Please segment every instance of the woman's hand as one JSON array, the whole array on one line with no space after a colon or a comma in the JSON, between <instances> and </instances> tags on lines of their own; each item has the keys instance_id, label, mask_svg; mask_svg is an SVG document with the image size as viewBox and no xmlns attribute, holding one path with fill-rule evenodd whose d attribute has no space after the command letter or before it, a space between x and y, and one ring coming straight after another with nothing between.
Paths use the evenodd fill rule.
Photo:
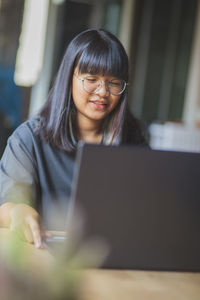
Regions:
<instances>
[{"instance_id":1,"label":"woman's hand","mask_svg":"<svg viewBox=\"0 0 200 300\"><path fill-rule=\"evenodd\" d=\"M6 227L10 227L11 232L12 231L17 231L23 234L24 238L30 243L34 243L37 248L40 248L42 245L41 236L40 217L36 210L30 206L26 204L23 203L17 204L7 202L0 206L0 224Z\"/></svg>"},{"instance_id":2,"label":"woman's hand","mask_svg":"<svg viewBox=\"0 0 200 300\"><path fill-rule=\"evenodd\" d=\"M20 230L23 234L26 240L30 243L34 243L37 248L40 248L42 244L41 237L40 221L40 217L36 210L30 206L26 204L20 203L22 204L16 204L10 211L10 227L11 231Z\"/></svg>"}]
</instances>

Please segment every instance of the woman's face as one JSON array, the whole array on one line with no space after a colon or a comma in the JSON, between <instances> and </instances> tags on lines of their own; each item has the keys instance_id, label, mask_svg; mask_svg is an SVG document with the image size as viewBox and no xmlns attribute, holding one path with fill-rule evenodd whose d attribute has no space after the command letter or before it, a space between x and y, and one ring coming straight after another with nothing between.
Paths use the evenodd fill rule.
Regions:
<instances>
[{"instance_id":1,"label":"woman's face","mask_svg":"<svg viewBox=\"0 0 200 300\"><path fill-rule=\"evenodd\" d=\"M102 76L96 75L94 76L90 74L78 74L78 68L75 68L72 83L72 95L75 106L77 110L77 116L78 120L85 119L95 122L100 122L115 108L118 103L120 99L121 95L115 95L111 94L107 86L107 82L109 82L115 78L107 76ZM91 93L86 91L83 86L83 79L88 76L92 83L93 80L99 79L103 82L102 86L95 93Z\"/></svg>"}]
</instances>

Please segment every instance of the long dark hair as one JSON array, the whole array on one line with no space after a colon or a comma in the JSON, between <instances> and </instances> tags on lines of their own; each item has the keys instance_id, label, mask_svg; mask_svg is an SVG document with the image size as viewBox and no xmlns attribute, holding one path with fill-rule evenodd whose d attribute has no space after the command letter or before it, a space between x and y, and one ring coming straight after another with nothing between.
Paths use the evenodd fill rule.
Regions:
<instances>
[{"instance_id":1,"label":"long dark hair","mask_svg":"<svg viewBox=\"0 0 200 300\"><path fill-rule=\"evenodd\" d=\"M71 41L66 50L55 80L48 97L47 101L41 110L39 114L41 121L39 131L42 136L46 141L59 148L66 151L70 151L76 148L72 135L72 130L76 133L76 129L75 118L71 118L72 113L75 109L73 104L72 93L72 76L77 65L80 73L86 73L104 75L110 75L124 80L128 83L128 58L125 50L120 41L112 34L105 30L89 29L79 34ZM105 129L105 135L104 144L118 144L123 141L128 143L127 133L129 118L125 121L128 112L127 103L127 88L122 94L119 102L116 108L106 118L104 124L106 124ZM135 125L135 129L139 130L139 125ZM136 138L136 143L138 143Z\"/></svg>"}]
</instances>

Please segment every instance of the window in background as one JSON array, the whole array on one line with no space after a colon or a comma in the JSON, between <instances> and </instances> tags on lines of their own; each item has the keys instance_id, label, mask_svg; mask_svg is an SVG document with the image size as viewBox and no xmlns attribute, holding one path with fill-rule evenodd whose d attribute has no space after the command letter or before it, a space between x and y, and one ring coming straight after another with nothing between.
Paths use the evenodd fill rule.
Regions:
<instances>
[{"instance_id":1,"label":"window in background","mask_svg":"<svg viewBox=\"0 0 200 300\"><path fill-rule=\"evenodd\" d=\"M48 14L48 10L49 0L26 0L25 3L23 19L22 28L19 47L17 55L15 73L14 79L16 84L22 86L32 86L36 81L40 72L42 65L43 56L45 40L46 28Z\"/></svg>"},{"instance_id":2,"label":"window in background","mask_svg":"<svg viewBox=\"0 0 200 300\"><path fill-rule=\"evenodd\" d=\"M103 27L111 32L116 35L118 35L120 20L120 15L121 11L122 1L117 0L113 1L113 0L111 1L106 1L105 6L105 10L104 8L105 13L104 14Z\"/></svg>"},{"instance_id":3,"label":"window in background","mask_svg":"<svg viewBox=\"0 0 200 300\"><path fill-rule=\"evenodd\" d=\"M168 120L177 121L182 120L185 92L191 53L191 49L193 38L194 26L196 18L197 4L197 0L170 0L166 1L160 0L137 0L136 21L134 25L137 30L137 36L132 43L132 48L134 52L134 60L132 69L134 73L130 92L132 109L135 114L149 124L156 121L163 122Z\"/></svg>"}]
</instances>

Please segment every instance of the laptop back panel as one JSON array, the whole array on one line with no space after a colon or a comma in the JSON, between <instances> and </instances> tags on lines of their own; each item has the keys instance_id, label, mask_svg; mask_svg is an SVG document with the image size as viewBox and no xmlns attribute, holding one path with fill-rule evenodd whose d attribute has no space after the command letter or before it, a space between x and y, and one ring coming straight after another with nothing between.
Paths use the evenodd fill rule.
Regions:
<instances>
[{"instance_id":1,"label":"laptop back panel","mask_svg":"<svg viewBox=\"0 0 200 300\"><path fill-rule=\"evenodd\" d=\"M92 237L99 237L104 239L110 248L109 254L102 267L112 268L193 271L200 271L200 182L200 154L194 153L172 152L145 149L134 147L125 147L85 145L79 149L77 168L74 180L74 186L72 196L73 210L80 207L84 218L84 229L82 238L86 240Z\"/></svg>"}]
</instances>

